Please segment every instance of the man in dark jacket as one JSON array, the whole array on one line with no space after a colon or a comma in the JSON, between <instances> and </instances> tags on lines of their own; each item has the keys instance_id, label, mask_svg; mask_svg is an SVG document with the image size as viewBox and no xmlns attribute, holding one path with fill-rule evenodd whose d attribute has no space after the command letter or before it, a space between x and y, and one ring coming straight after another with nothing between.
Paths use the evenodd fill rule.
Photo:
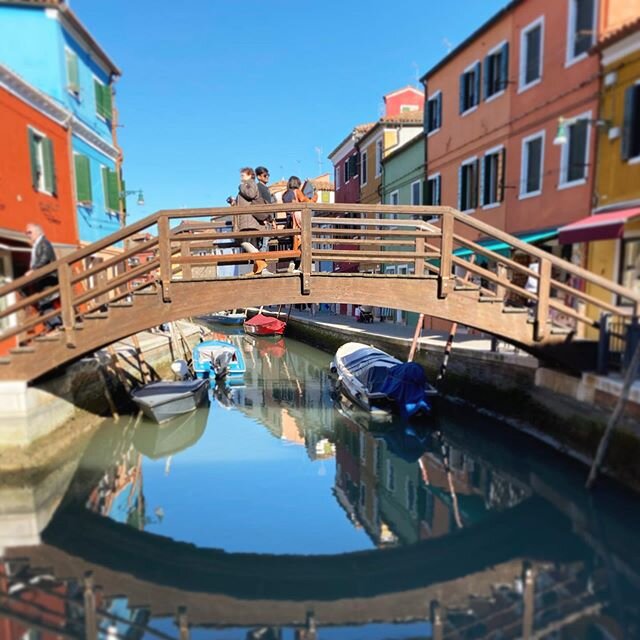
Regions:
<instances>
[{"instance_id":1,"label":"man in dark jacket","mask_svg":"<svg viewBox=\"0 0 640 640\"><path fill-rule=\"evenodd\" d=\"M36 223L31 223L26 226L26 234L28 239L32 246L30 264L30 268L24 275L29 275L34 271L56 261L55 253L51 243L44 234L42 227ZM58 285L58 277L55 271L38 279L33 283L31 291L32 294L38 293L50 287ZM54 302L59 296L58 292L40 299L37 303L37 307L40 315L43 315L54 309ZM47 319L44 323L47 329L51 330L61 325L61 320L59 316Z\"/></svg>"},{"instance_id":2,"label":"man in dark jacket","mask_svg":"<svg viewBox=\"0 0 640 640\"><path fill-rule=\"evenodd\" d=\"M276 201L269 189L267 185L270 176L267 168L263 166L258 166L255 170L257 180L257 184L259 193L260 203L271 204Z\"/></svg>"}]
</instances>

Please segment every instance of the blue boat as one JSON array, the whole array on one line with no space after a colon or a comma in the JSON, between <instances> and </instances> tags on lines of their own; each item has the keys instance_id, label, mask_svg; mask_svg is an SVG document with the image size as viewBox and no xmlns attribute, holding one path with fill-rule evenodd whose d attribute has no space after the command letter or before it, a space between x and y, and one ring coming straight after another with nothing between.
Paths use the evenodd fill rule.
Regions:
<instances>
[{"instance_id":1,"label":"blue boat","mask_svg":"<svg viewBox=\"0 0 640 640\"><path fill-rule=\"evenodd\" d=\"M247 371L243 355L239 347L227 341L215 340L208 340L200 343L192 349L193 369L197 379L210 378L214 379L231 378L241 376Z\"/></svg>"},{"instance_id":2,"label":"blue boat","mask_svg":"<svg viewBox=\"0 0 640 640\"><path fill-rule=\"evenodd\" d=\"M210 314L207 319L218 324L227 325L242 325L245 319L245 313L236 313L235 310L232 312L224 311L216 313Z\"/></svg>"}]
</instances>

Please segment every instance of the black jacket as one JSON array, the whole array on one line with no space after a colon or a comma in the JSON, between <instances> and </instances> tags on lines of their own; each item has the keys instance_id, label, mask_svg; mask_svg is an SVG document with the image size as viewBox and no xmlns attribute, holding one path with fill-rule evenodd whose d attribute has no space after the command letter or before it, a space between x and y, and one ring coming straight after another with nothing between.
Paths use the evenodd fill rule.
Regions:
<instances>
[{"instance_id":1,"label":"black jacket","mask_svg":"<svg viewBox=\"0 0 640 640\"><path fill-rule=\"evenodd\" d=\"M42 236L32 249L30 269L35 270L45 266L56 261L56 256L52 244L46 237ZM36 281L33 286L34 292L40 291L51 286L55 286L58 282L58 277L56 272L45 275Z\"/></svg>"},{"instance_id":2,"label":"black jacket","mask_svg":"<svg viewBox=\"0 0 640 640\"><path fill-rule=\"evenodd\" d=\"M271 204L275 201L269 189L266 185L259 181L257 183L259 194L259 200L254 204Z\"/></svg>"}]
</instances>

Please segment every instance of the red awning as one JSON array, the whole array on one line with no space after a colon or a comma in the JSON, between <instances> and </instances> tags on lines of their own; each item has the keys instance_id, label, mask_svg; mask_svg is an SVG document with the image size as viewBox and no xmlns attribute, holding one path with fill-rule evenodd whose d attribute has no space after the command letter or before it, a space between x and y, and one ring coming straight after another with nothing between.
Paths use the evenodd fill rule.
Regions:
<instances>
[{"instance_id":1,"label":"red awning","mask_svg":"<svg viewBox=\"0 0 640 640\"><path fill-rule=\"evenodd\" d=\"M635 217L640 216L640 207L628 209L595 214L559 228L559 240L560 244L569 244L601 240L613 239L622 237L624 224L630 219Z\"/></svg>"}]
</instances>

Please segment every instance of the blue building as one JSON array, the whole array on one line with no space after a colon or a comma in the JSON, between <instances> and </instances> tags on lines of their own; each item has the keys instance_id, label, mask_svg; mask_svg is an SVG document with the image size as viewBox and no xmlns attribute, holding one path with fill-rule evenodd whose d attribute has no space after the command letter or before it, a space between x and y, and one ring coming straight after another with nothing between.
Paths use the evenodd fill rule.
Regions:
<instances>
[{"instance_id":1,"label":"blue building","mask_svg":"<svg viewBox=\"0 0 640 640\"><path fill-rule=\"evenodd\" d=\"M63 0L0 0L0 62L28 83L59 103L68 113L68 124L73 154L78 230L80 242L84 244L93 242L120 229L123 219L124 203L122 198L121 153L114 140L115 114L113 103L113 82L122 73Z\"/></svg>"}]
</instances>

